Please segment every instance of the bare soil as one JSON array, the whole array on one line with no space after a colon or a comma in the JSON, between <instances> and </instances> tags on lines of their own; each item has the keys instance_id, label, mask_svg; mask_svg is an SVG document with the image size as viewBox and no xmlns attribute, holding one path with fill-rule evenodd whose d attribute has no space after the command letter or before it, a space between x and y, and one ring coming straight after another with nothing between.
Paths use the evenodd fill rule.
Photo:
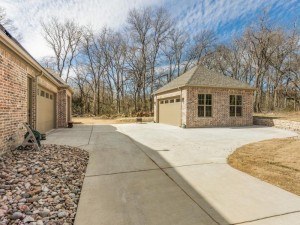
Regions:
<instances>
[{"instance_id":1,"label":"bare soil","mask_svg":"<svg viewBox=\"0 0 300 225\"><path fill-rule=\"evenodd\" d=\"M136 123L136 117L126 117L111 119L105 119L97 117L73 117L72 119L75 124L77 123L78 124L119 124L132 123ZM142 122L153 122L153 117L142 117Z\"/></svg>"},{"instance_id":2,"label":"bare soil","mask_svg":"<svg viewBox=\"0 0 300 225\"><path fill-rule=\"evenodd\" d=\"M295 111L297 112L280 112L264 113L258 113L253 116L264 117L278 119L293 121L300 122L300 111Z\"/></svg>"},{"instance_id":3,"label":"bare soil","mask_svg":"<svg viewBox=\"0 0 300 225\"><path fill-rule=\"evenodd\" d=\"M238 148L234 153L229 156L228 162L232 167L279 187L300 196L300 137L295 138L273 139L250 144Z\"/></svg>"}]
</instances>

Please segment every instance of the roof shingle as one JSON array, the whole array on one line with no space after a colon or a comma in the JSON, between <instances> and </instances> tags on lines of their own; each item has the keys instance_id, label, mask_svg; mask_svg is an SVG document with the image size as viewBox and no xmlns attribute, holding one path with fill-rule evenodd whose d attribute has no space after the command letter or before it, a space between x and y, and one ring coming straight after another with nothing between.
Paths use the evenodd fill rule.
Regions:
<instances>
[{"instance_id":1,"label":"roof shingle","mask_svg":"<svg viewBox=\"0 0 300 225\"><path fill-rule=\"evenodd\" d=\"M177 78L173 80L164 86L157 90L154 94L156 94L167 91L175 89L181 87L191 86L208 87L220 88L237 89L254 89L254 88L247 84L236 79L229 77L208 69L202 66L196 66L191 69Z\"/></svg>"}]
</instances>

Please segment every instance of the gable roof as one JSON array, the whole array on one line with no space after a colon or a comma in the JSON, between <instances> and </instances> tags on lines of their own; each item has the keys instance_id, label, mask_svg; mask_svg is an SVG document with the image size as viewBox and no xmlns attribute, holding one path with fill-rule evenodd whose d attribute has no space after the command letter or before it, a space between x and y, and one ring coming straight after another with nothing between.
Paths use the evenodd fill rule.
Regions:
<instances>
[{"instance_id":1,"label":"gable roof","mask_svg":"<svg viewBox=\"0 0 300 225\"><path fill-rule=\"evenodd\" d=\"M179 88L180 87L192 86L207 87L222 88L233 89L255 89L248 84L227 76L225 76L219 73L208 69L202 66L196 66L191 69L177 78L173 80L164 86L157 90L154 94L156 94L168 91Z\"/></svg>"}]
</instances>

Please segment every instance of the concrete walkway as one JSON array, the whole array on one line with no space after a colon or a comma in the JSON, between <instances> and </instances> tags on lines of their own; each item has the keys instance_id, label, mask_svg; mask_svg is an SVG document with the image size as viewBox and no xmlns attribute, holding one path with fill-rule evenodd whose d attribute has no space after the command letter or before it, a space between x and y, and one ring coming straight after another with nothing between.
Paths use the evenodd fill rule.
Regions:
<instances>
[{"instance_id":1,"label":"concrete walkway","mask_svg":"<svg viewBox=\"0 0 300 225\"><path fill-rule=\"evenodd\" d=\"M90 159L77 213L75 225L201 225L224 224L267 225L300 225L300 197L295 195L236 170L226 164L226 157L239 146L249 143L272 138L287 137L297 135L292 132L265 127L227 128L184 129L171 126L156 124L128 124L124 125L79 125L71 129L61 129L54 132L50 135L45 143L63 144L80 147L90 152Z\"/></svg>"}]
</instances>

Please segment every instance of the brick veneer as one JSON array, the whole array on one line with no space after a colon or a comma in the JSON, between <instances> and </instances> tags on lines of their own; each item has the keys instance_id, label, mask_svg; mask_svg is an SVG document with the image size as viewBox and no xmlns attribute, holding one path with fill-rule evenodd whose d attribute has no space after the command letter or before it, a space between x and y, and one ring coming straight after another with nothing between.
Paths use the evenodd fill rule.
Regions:
<instances>
[{"instance_id":1,"label":"brick veneer","mask_svg":"<svg viewBox=\"0 0 300 225\"><path fill-rule=\"evenodd\" d=\"M224 126L238 126L253 125L253 90L222 89L212 88L207 88L189 87L187 91L187 116L186 127L201 127ZM198 117L198 94L212 94L212 117ZM230 117L229 112L229 101L230 95L242 95L242 99L243 103L242 108L242 117Z\"/></svg>"},{"instance_id":2,"label":"brick veneer","mask_svg":"<svg viewBox=\"0 0 300 225\"><path fill-rule=\"evenodd\" d=\"M59 90L57 94L57 126L60 127L67 127L67 94L65 89L61 90Z\"/></svg>"},{"instance_id":3,"label":"brick veneer","mask_svg":"<svg viewBox=\"0 0 300 225\"><path fill-rule=\"evenodd\" d=\"M224 89L218 88L187 87L182 90L175 90L160 94L159 94L154 97L155 101L154 110L154 121L157 122L159 121L158 116L158 100L175 96L180 96L184 100L182 103L182 125L185 125L187 128L200 127L227 126L244 126L253 124L253 90ZM198 94L212 94L212 117L198 117ZM230 95L242 95L243 102L242 111L242 117L229 117L229 101Z\"/></svg>"},{"instance_id":4,"label":"brick veneer","mask_svg":"<svg viewBox=\"0 0 300 225\"><path fill-rule=\"evenodd\" d=\"M14 55L3 49L0 49L0 154L6 150L8 150L16 146L20 141L24 132L23 128L22 123L27 121L27 75L26 66L19 61ZM35 107L35 102L33 102L33 107ZM33 114L33 121L35 118Z\"/></svg>"},{"instance_id":5,"label":"brick veneer","mask_svg":"<svg viewBox=\"0 0 300 225\"><path fill-rule=\"evenodd\" d=\"M32 87L31 122L32 128L36 128L38 110L37 109L37 89L39 84L50 88L47 84L50 80L46 82L47 78L40 79L41 71L39 71L29 63L1 42L0 43L0 155L5 152L18 146L23 141L23 136L26 131L22 123L27 122L28 110L27 104L28 98L28 93L27 78L30 77L32 81ZM67 127L67 93L70 97L72 94L66 89L61 90L56 85L52 84L53 88L51 90L56 93L59 90L57 94L57 125L60 127Z\"/></svg>"}]
</instances>

